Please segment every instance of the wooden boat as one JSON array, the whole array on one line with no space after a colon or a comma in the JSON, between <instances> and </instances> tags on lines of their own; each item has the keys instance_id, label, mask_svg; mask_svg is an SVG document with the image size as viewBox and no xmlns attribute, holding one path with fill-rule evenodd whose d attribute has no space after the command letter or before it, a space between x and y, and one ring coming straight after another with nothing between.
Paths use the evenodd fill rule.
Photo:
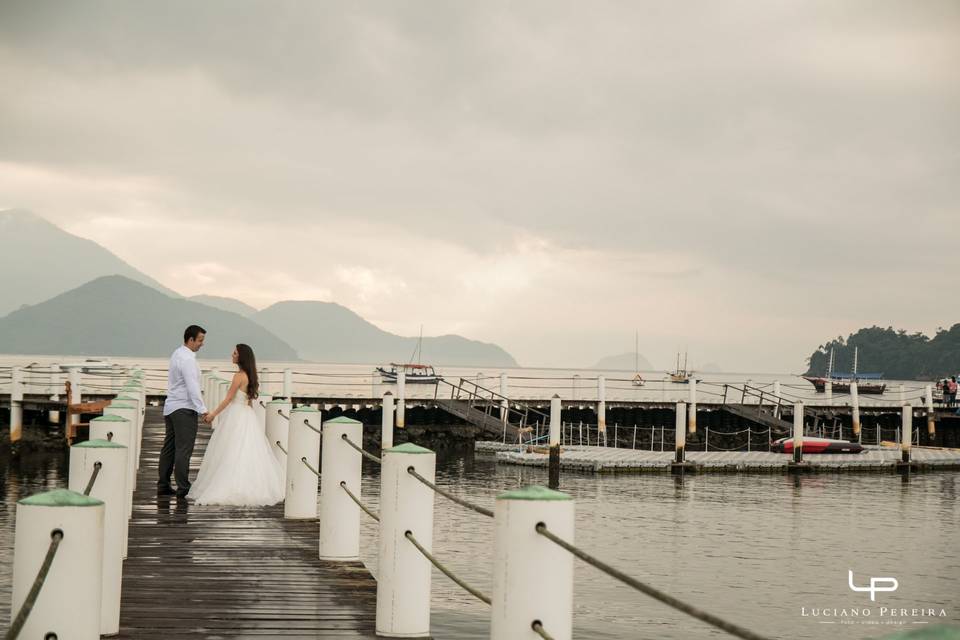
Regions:
<instances>
[{"instance_id":1,"label":"wooden boat","mask_svg":"<svg viewBox=\"0 0 960 640\"><path fill-rule=\"evenodd\" d=\"M645 386L645 381L639 372L639 345L638 330L635 336L635 375L632 380L633 386Z\"/></svg>"},{"instance_id":2,"label":"wooden boat","mask_svg":"<svg viewBox=\"0 0 960 640\"><path fill-rule=\"evenodd\" d=\"M860 443L843 440L804 436L802 440L802 450L804 454L835 453L861 453L864 449ZM794 447L793 437L785 437L771 443L771 451L782 453L793 453Z\"/></svg>"},{"instance_id":3,"label":"wooden boat","mask_svg":"<svg viewBox=\"0 0 960 640\"><path fill-rule=\"evenodd\" d=\"M855 347L852 373L837 373L833 372L834 352L831 348L827 376L803 376L804 379L814 385L816 392L825 394L826 382L831 382L832 391L839 393L849 393L853 382L857 383L858 393L879 395L884 393L887 384L882 381L882 374L876 373L858 373L858 347Z\"/></svg>"},{"instance_id":4,"label":"wooden boat","mask_svg":"<svg viewBox=\"0 0 960 640\"><path fill-rule=\"evenodd\" d=\"M687 353L684 352L683 367L680 366L680 355L678 351L677 356L677 362L676 369L672 372L667 372L668 375L671 382L684 384L688 384L694 372L687 369Z\"/></svg>"}]
</instances>

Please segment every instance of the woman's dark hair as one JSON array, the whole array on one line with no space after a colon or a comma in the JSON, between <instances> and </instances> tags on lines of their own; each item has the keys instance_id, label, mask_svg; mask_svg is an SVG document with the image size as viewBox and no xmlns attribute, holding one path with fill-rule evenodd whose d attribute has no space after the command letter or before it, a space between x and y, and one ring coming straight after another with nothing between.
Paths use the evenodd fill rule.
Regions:
<instances>
[{"instance_id":1,"label":"woman's dark hair","mask_svg":"<svg viewBox=\"0 0 960 640\"><path fill-rule=\"evenodd\" d=\"M248 397L251 401L258 397L259 386L255 356L251 347L245 344L237 344L236 347L238 355L238 367L248 376L248 382L246 392Z\"/></svg>"}]
</instances>

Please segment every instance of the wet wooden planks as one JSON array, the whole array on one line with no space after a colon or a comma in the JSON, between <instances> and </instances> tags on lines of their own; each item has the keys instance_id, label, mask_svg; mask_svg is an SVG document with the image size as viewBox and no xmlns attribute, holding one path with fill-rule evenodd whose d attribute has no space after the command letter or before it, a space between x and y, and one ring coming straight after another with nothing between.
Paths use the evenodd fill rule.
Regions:
<instances>
[{"instance_id":1,"label":"wet wooden planks","mask_svg":"<svg viewBox=\"0 0 960 640\"><path fill-rule=\"evenodd\" d=\"M328 563L318 560L318 522L284 520L282 505L264 508L241 508L202 506L156 495L157 462L165 430L159 409L148 410L130 533L128 556L124 564L120 638L144 640L179 638L374 638L376 582L361 563ZM191 466L194 478L211 431L202 424Z\"/></svg>"}]
</instances>

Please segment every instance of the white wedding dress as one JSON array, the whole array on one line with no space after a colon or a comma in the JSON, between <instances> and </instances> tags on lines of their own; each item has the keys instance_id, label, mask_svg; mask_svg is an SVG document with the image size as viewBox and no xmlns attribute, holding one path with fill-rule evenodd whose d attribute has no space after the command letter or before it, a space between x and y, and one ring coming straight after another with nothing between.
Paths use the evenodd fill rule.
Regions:
<instances>
[{"instance_id":1,"label":"white wedding dress","mask_svg":"<svg viewBox=\"0 0 960 640\"><path fill-rule=\"evenodd\" d=\"M201 505L261 506L273 505L283 500L285 493L283 469L274 455L255 411L248 403L247 395L242 390L238 390L233 400L214 421L214 430L206 449L198 474L189 491L188 498Z\"/></svg>"}]
</instances>

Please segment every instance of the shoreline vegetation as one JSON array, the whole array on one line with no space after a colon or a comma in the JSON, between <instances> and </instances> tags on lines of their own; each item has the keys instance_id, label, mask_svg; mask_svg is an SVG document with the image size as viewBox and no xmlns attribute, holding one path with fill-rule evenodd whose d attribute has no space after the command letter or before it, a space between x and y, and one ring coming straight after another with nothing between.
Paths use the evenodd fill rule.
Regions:
<instances>
[{"instance_id":1,"label":"shoreline vegetation","mask_svg":"<svg viewBox=\"0 0 960 640\"><path fill-rule=\"evenodd\" d=\"M937 380L960 373L960 322L947 329L940 328L932 338L920 332L910 334L905 330L874 326L861 329L845 338L840 336L819 346L808 359L808 368L805 375L822 376L827 374L831 349L834 353L834 371L850 372L852 368L855 347L858 349L858 372L863 373L881 373L887 378L905 380Z\"/></svg>"}]
</instances>

